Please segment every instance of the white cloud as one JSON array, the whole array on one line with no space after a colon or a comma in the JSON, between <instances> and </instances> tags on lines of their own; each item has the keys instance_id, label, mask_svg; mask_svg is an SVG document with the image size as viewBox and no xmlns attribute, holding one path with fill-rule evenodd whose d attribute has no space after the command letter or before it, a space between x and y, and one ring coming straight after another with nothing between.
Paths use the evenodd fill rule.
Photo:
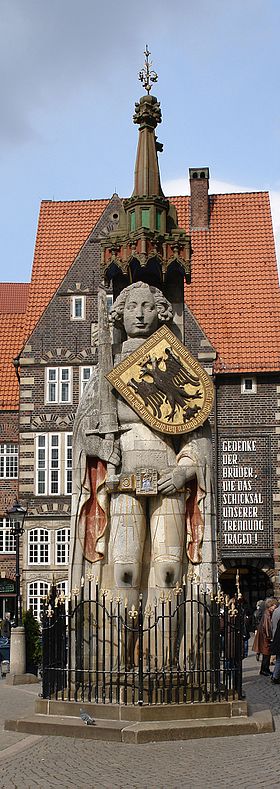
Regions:
<instances>
[{"instance_id":1,"label":"white cloud","mask_svg":"<svg viewBox=\"0 0 280 789\"><path fill-rule=\"evenodd\" d=\"M274 235L277 259L278 261L278 270L280 276L280 191L273 190L269 190ZM210 193L216 194L235 193L257 191L268 191L251 187L245 187L235 184L217 180L212 178L210 181ZM166 195L185 195L190 193L188 177L184 178L172 179L171 180L163 181L163 190Z\"/></svg>"}]
</instances>

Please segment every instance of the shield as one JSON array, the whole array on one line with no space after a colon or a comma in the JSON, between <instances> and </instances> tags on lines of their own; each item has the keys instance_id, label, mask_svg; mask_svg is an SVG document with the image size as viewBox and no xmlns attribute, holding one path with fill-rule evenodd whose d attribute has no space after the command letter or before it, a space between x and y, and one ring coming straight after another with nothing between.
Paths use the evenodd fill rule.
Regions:
<instances>
[{"instance_id":1,"label":"shield","mask_svg":"<svg viewBox=\"0 0 280 789\"><path fill-rule=\"evenodd\" d=\"M214 392L212 381L206 372L168 327L163 326L154 333L135 351L128 356L105 376L108 380L140 417L144 421L152 428L160 432L168 434L177 434L190 432L201 426L208 416L213 406Z\"/></svg>"}]
</instances>

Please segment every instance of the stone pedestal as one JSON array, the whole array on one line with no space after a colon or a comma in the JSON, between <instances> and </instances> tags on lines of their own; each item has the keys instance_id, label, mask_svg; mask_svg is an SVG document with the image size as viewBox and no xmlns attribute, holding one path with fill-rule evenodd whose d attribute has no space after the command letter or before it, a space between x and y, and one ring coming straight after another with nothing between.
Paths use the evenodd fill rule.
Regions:
<instances>
[{"instance_id":1,"label":"stone pedestal","mask_svg":"<svg viewBox=\"0 0 280 789\"><path fill-rule=\"evenodd\" d=\"M20 675L25 674L26 670L26 651L25 634L25 630L23 626L19 626L11 629L10 652L10 675Z\"/></svg>"}]
</instances>

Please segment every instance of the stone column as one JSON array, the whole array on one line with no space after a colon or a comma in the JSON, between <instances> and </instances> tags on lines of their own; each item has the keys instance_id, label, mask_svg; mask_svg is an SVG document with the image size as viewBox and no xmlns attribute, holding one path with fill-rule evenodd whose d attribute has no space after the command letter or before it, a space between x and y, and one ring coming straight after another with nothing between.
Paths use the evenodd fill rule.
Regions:
<instances>
[{"instance_id":1,"label":"stone column","mask_svg":"<svg viewBox=\"0 0 280 789\"><path fill-rule=\"evenodd\" d=\"M23 626L19 626L11 629L10 652L10 674L19 675L25 674L26 670L26 654L25 633L25 629Z\"/></svg>"}]
</instances>

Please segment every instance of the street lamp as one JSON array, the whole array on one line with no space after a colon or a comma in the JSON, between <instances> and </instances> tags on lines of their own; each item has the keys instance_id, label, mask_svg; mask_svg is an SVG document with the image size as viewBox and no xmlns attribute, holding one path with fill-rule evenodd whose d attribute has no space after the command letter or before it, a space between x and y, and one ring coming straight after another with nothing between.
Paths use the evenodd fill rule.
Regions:
<instances>
[{"instance_id":1,"label":"street lamp","mask_svg":"<svg viewBox=\"0 0 280 789\"><path fill-rule=\"evenodd\" d=\"M27 512L27 508L25 508L16 500L14 504L11 508L7 509L6 514L10 521L11 534L15 537L16 567L16 600L15 623L16 628L21 623L22 613L20 591L20 578L19 555L19 538L24 532L23 526L25 518Z\"/></svg>"}]
</instances>

